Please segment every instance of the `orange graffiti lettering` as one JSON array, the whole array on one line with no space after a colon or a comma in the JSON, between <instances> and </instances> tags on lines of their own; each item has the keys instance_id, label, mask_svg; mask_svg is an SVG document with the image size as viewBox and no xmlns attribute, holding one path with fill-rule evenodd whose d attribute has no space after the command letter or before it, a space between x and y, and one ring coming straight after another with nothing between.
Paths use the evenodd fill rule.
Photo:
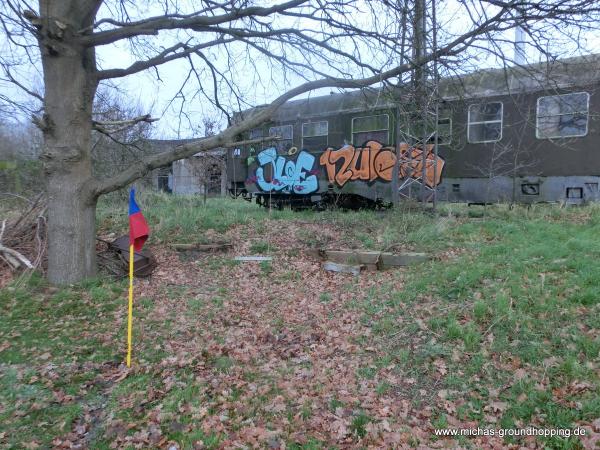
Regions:
<instances>
[{"instance_id":1,"label":"orange graffiti lettering","mask_svg":"<svg viewBox=\"0 0 600 450\"><path fill-rule=\"evenodd\" d=\"M353 147L342 147L340 150L334 151L330 153L330 163L335 164L338 160L342 160L341 168L336 175L335 179L340 186L343 186L347 181L351 179L353 174L350 168L355 152Z\"/></svg>"},{"instance_id":2,"label":"orange graffiti lettering","mask_svg":"<svg viewBox=\"0 0 600 450\"><path fill-rule=\"evenodd\" d=\"M386 181L391 181L393 174L393 169L396 162L396 156L391 149L387 148L383 148L379 153L375 155L374 160L374 172L381 178Z\"/></svg>"},{"instance_id":3,"label":"orange graffiti lettering","mask_svg":"<svg viewBox=\"0 0 600 450\"><path fill-rule=\"evenodd\" d=\"M370 182L379 179L383 181L391 181L396 160L395 148L391 147L384 147L380 142L370 141L360 148L356 148L351 145L345 145L339 149L327 148L320 158L320 164L325 167L329 183L335 183L342 188L348 181L362 180ZM410 148L408 144L402 142L400 149L399 178L410 177L417 179L421 178L423 171L422 150L416 147ZM440 183L444 160L438 156L436 160L432 150L434 145L428 145L425 166L425 184L431 187Z\"/></svg>"},{"instance_id":4,"label":"orange graffiti lettering","mask_svg":"<svg viewBox=\"0 0 600 450\"><path fill-rule=\"evenodd\" d=\"M416 179L423 178L426 185L432 188L440 183L442 173L445 163L444 159L437 155L437 161L433 151L433 145L431 144L426 146L425 165L425 173L423 177L423 152L421 148L415 147L409 149L408 144L400 144L400 178L410 177Z\"/></svg>"},{"instance_id":5,"label":"orange graffiti lettering","mask_svg":"<svg viewBox=\"0 0 600 450\"><path fill-rule=\"evenodd\" d=\"M346 145L336 150L332 148L328 148L320 157L320 164L325 166L328 178L330 183L336 183L340 186L344 186L349 181L361 180L366 181L373 181L379 178L387 181L391 181L391 173L396 159L394 154L389 147L383 148L382 144L375 141L370 141L362 148L356 148L351 145Z\"/></svg>"}]
</instances>

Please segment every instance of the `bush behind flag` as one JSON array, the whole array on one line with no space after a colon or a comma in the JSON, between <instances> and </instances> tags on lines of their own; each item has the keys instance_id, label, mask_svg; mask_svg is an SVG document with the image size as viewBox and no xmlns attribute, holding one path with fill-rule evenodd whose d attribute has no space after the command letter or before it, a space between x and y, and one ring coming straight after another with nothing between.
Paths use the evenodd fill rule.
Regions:
<instances>
[{"instance_id":1,"label":"bush behind flag","mask_svg":"<svg viewBox=\"0 0 600 450\"><path fill-rule=\"evenodd\" d=\"M135 189L130 189L129 210L130 245L133 244L135 251L140 251L147 239L149 234L149 228L145 219L140 209L135 200Z\"/></svg>"}]
</instances>

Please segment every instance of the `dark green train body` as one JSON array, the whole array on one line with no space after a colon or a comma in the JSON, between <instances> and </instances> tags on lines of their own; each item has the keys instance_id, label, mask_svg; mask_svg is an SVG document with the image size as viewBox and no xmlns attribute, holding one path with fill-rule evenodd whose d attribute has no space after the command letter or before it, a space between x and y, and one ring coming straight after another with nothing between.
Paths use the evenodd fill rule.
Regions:
<instances>
[{"instance_id":1,"label":"dark green train body","mask_svg":"<svg viewBox=\"0 0 600 450\"><path fill-rule=\"evenodd\" d=\"M289 102L280 108L271 122L251 131L244 139L257 139L277 135L280 139L227 150L227 171L230 192L265 205L323 206L328 203L356 206L389 204L392 200L393 176L397 172L399 197L420 199L422 192L429 201L435 193L438 200L486 203L501 201L525 202L564 201L576 203L599 200L600 166L600 56L590 56L522 69L481 71L458 79L441 80L437 121L423 125L419 111L414 105L419 104L408 89L397 88L341 93ZM424 156L420 143L427 142Z\"/></svg>"}]
</instances>

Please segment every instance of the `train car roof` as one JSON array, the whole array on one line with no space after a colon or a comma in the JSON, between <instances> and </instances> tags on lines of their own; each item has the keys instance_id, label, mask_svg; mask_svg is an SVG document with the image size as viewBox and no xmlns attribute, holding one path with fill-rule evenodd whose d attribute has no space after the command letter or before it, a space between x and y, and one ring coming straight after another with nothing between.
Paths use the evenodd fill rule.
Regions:
<instances>
[{"instance_id":1,"label":"train car roof","mask_svg":"<svg viewBox=\"0 0 600 450\"><path fill-rule=\"evenodd\" d=\"M574 86L584 86L596 83L600 80L600 54L587 55L524 66L516 66L482 70L462 75L445 77L440 80L439 89L442 98L449 101L459 99L480 98L566 88ZM324 117L339 113L348 113L393 108L405 98L410 89L406 86L388 86L380 88L369 88L289 101L278 109L272 118L276 122L294 121L300 118L315 118Z\"/></svg>"}]
</instances>

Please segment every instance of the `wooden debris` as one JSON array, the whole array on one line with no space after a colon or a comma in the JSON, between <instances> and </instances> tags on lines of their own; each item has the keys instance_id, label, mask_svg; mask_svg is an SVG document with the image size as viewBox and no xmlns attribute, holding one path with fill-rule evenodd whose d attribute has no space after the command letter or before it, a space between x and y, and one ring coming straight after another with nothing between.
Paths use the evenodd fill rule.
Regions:
<instances>
[{"instance_id":1,"label":"wooden debris","mask_svg":"<svg viewBox=\"0 0 600 450\"><path fill-rule=\"evenodd\" d=\"M323 250L314 248L312 248L304 250L305 255L311 258L317 259L321 259L324 257Z\"/></svg>"},{"instance_id":2,"label":"wooden debris","mask_svg":"<svg viewBox=\"0 0 600 450\"><path fill-rule=\"evenodd\" d=\"M16 269L23 265L27 268L32 269L35 267L33 265L27 258L17 251L10 248L4 246L0 244L0 253L7 261L12 267Z\"/></svg>"},{"instance_id":3,"label":"wooden debris","mask_svg":"<svg viewBox=\"0 0 600 450\"><path fill-rule=\"evenodd\" d=\"M97 240L107 244L106 250L97 252L99 259L98 261L101 267L120 277L124 277L128 275L129 265L129 235L124 235L112 241L96 238ZM134 252L134 277L147 277L152 273L157 264L152 252L147 247L142 250Z\"/></svg>"},{"instance_id":4,"label":"wooden debris","mask_svg":"<svg viewBox=\"0 0 600 450\"><path fill-rule=\"evenodd\" d=\"M17 251L2 245L2 238L4 234L6 227L6 220L4 220L0 229L0 257L3 257L7 262L13 269L17 269L23 265L28 268L32 269L34 267L31 263L27 258Z\"/></svg>"},{"instance_id":5,"label":"wooden debris","mask_svg":"<svg viewBox=\"0 0 600 450\"><path fill-rule=\"evenodd\" d=\"M200 243L186 243L172 244L172 248L178 251L188 251L190 250L202 252L206 252L225 251L230 249L234 246L228 242L217 242L215 243L202 244Z\"/></svg>"},{"instance_id":6,"label":"wooden debris","mask_svg":"<svg viewBox=\"0 0 600 450\"><path fill-rule=\"evenodd\" d=\"M407 266L413 264L420 263L428 260L429 256L424 253L417 253L409 252L398 254L387 253L383 252L380 257L378 263L378 267L381 269L386 269L392 267L396 267Z\"/></svg>"},{"instance_id":7,"label":"wooden debris","mask_svg":"<svg viewBox=\"0 0 600 450\"><path fill-rule=\"evenodd\" d=\"M44 269L46 258L46 209L44 197L40 194L33 201L19 196L15 196L27 201L28 205L19 216L12 220L1 220L0 233L0 267L5 264L12 270L23 269Z\"/></svg>"},{"instance_id":8,"label":"wooden debris","mask_svg":"<svg viewBox=\"0 0 600 450\"><path fill-rule=\"evenodd\" d=\"M367 264L377 264L378 259L381 252L375 251L347 250L324 250L323 252L326 260L343 264L352 264L356 265Z\"/></svg>"},{"instance_id":9,"label":"wooden debris","mask_svg":"<svg viewBox=\"0 0 600 450\"><path fill-rule=\"evenodd\" d=\"M346 273L350 273L356 276L360 274L361 269L361 265L352 265L336 263L336 262L327 261L322 264L323 269L329 271Z\"/></svg>"},{"instance_id":10,"label":"wooden debris","mask_svg":"<svg viewBox=\"0 0 600 450\"><path fill-rule=\"evenodd\" d=\"M311 257L319 258L333 264L345 266L359 267L368 271L382 270L394 267L400 267L423 262L429 260L429 256L424 253L405 252L396 254L387 252L357 250L353 249L349 250L330 250L324 249L319 251L314 250L307 253Z\"/></svg>"},{"instance_id":11,"label":"wooden debris","mask_svg":"<svg viewBox=\"0 0 600 450\"><path fill-rule=\"evenodd\" d=\"M247 262L258 261L271 261L273 257L265 256L260 256L256 255L258 256L238 256L234 258L234 260L239 261Z\"/></svg>"}]
</instances>

